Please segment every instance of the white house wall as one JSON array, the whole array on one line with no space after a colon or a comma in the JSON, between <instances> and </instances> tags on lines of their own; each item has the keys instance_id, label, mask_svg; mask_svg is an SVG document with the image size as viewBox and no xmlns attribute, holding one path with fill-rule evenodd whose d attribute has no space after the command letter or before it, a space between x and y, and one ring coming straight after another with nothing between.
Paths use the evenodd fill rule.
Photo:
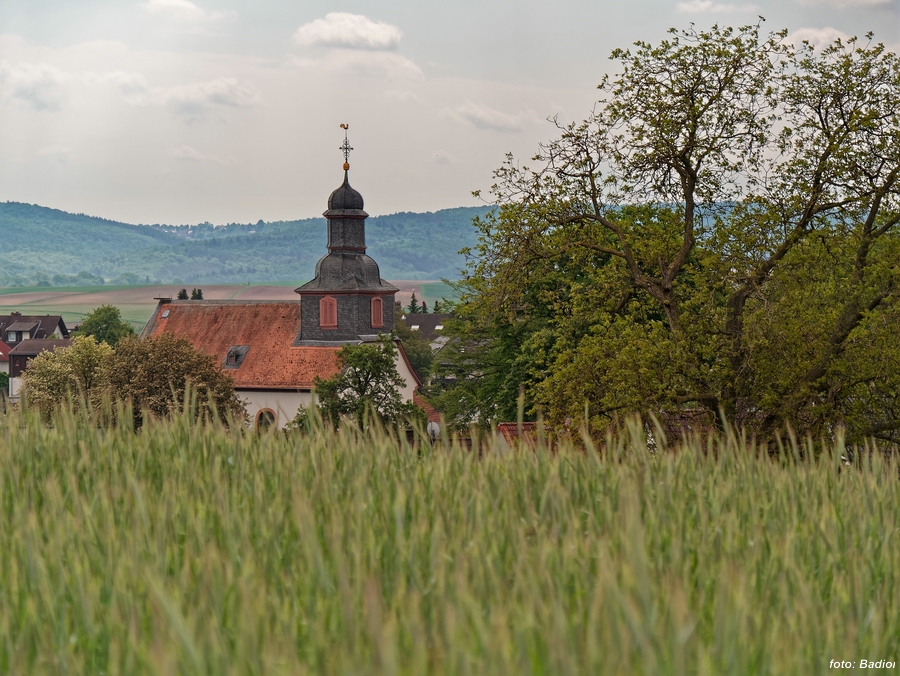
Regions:
<instances>
[{"instance_id":1,"label":"white house wall","mask_svg":"<svg viewBox=\"0 0 900 676\"><path fill-rule=\"evenodd\" d=\"M248 390L241 389L236 392L244 402L251 424L255 426L258 413L263 410L272 411L275 415L275 427L284 428L295 416L300 407L308 408L312 400L312 393L308 391L284 390ZM398 352L396 362L398 372L404 381L404 385L401 389L401 394L405 402L412 401L415 390L417 386L416 380L405 359Z\"/></svg>"},{"instance_id":2,"label":"white house wall","mask_svg":"<svg viewBox=\"0 0 900 676\"><path fill-rule=\"evenodd\" d=\"M9 400L13 403L17 402L20 396L20 392L24 383L23 379L20 377L13 377L9 379Z\"/></svg>"}]
</instances>

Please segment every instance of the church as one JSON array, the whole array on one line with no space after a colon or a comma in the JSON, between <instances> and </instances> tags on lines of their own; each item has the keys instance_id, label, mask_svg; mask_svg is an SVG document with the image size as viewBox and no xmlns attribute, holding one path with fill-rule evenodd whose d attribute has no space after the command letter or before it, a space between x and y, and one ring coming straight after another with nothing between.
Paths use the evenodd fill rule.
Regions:
<instances>
[{"instance_id":1,"label":"church","mask_svg":"<svg viewBox=\"0 0 900 676\"><path fill-rule=\"evenodd\" d=\"M327 253L318 261L313 279L295 290L299 298L293 301L160 300L140 337L153 337L167 331L187 340L197 349L215 357L233 377L237 393L244 401L253 425L285 426L301 407L310 406L314 378L328 378L340 371L336 353L345 345L377 341L379 334L391 334L396 324L394 295L399 290L382 279L376 261L366 254L365 219L363 196L349 185L349 142L344 136L344 183L331 193L324 215L327 221ZM397 370L406 383L401 393L405 401L412 401L419 382L398 339Z\"/></svg>"}]
</instances>

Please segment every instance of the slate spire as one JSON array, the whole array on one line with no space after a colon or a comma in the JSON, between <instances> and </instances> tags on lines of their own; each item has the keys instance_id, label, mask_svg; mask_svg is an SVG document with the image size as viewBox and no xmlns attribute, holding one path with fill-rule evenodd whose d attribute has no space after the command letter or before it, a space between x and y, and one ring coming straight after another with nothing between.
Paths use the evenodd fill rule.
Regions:
<instances>
[{"instance_id":1,"label":"slate spire","mask_svg":"<svg viewBox=\"0 0 900 676\"><path fill-rule=\"evenodd\" d=\"M340 149L344 156L344 182L328 197L328 208L323 214L327 220L328 253L317 262L315 278L295 290L302 298L302 313L300 342L345 342L365 339L377 333L391 331L394 327L394 294L399 290L381 279L377 263L366 254L365 219L369 216L363 209L364 203L362 195L349 185L349 154L351 150L347 133L348 125L342 124L341 128L345 130L345 139ZM329 318L331 300L323 301L326 297L335 301L336 315L334 326ZM382 298L376 303L373 298Z\"/></svg>"}]
</instances>

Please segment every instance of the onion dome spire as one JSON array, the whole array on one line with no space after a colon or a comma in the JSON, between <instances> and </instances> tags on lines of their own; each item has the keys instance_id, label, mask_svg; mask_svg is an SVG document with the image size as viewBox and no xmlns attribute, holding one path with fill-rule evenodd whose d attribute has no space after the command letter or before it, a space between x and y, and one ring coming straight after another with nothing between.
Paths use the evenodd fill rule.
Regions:
<instances>
[{"instance_id":1,"label":"onion dome spire","mask_svg":"<svg viewBox=\"0 0 900 676\"><path fill-rule=\"evenodd\" d=\"M328 207L329 211L336 210L362 210L364 206L363 198L360 193L352 188L349 183L349 158L350 152L354 149L349 145L348 132L349 125L343 122L340 126L345 132L345 138L342 144L339 148L342 152L344 156L344 180L341 186L332 193L328 200Z\"/></svg>"}]
</instances>

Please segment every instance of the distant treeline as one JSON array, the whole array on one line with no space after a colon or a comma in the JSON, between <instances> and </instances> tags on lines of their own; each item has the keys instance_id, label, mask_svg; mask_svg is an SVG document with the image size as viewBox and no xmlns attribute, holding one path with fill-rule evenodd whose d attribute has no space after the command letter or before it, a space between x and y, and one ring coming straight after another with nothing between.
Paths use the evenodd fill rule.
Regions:
<instances>
[{"instance_id":1,"label":"distant treeline","mask_svg":"<svg viewBox=\"0 0 900 676\"><path fill-rule=\"evenodd\" d=\"M315 263L326 251L325 220L321 218L215 226L208 222L195 225L133 225L22 203L0 203L0 286L53 286L164 283L233 283L295 281L313 277ZM424 213L401 213L367 219L368 252L379 264L383 278L406 279L457 278L464 262L458 251L477 242L471 219L487 212L488 207L464 207Z\"/></svg>"}]
</instances>

